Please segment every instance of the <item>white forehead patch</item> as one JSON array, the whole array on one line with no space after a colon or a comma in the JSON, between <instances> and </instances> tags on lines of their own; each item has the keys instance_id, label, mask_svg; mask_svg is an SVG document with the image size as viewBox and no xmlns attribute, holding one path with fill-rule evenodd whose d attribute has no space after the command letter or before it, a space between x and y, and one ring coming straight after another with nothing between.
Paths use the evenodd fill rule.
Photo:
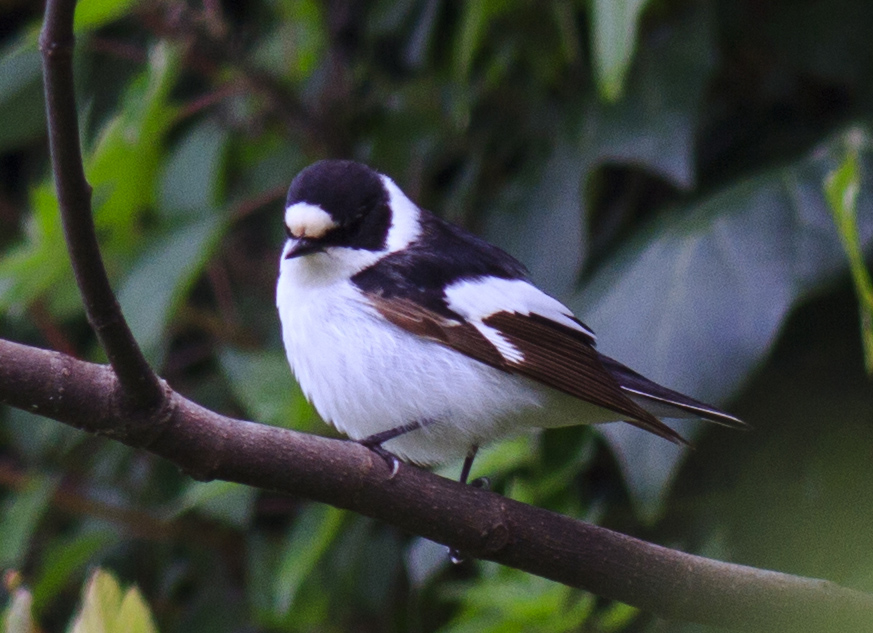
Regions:
<instances>
[{"instance_id":1,"label":"white forehead patch","mask_svg":"<svg viewBox=\"0 0 873 633\"><path fill-rule=\"evenodd\" d=\"M298 202L285 209L285 223L289 231L294 238L321 238L330 230L337 227L332 217L319 206L304 202Z\"/></svg>"}]
</instances>

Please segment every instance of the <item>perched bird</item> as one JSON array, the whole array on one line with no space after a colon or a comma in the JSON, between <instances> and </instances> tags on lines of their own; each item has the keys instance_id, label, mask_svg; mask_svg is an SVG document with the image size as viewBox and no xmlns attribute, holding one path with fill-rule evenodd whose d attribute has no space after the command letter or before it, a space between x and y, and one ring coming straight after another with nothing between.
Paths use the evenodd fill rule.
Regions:
<instances>
[{"instance_id":1,"label":"perched bird","mask_svg":"<svg viewBox=\"0 0 873 633\"><path fill-rule=\"evenodd\" d=\"M729 426L743 426L737 418L651 381L595 350L595 335L568 308L530 283L524 266L502 250L416 206L390 178L354 161L325 160L305 168L291 183L283 217L288 237L281 256L277 303L288 362L306 396L324 420L391 461L394 456L424 465L466 456L461 478L465 482L479 445L532 428L624 421L678 444L686 441L658 418L701 418Z\"/></svg>"}]
</instances>

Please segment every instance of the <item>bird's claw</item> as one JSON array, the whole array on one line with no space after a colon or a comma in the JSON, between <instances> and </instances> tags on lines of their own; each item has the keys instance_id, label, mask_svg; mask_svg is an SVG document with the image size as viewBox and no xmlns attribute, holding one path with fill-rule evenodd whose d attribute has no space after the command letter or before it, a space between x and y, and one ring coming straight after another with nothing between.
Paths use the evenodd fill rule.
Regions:
<instances>
[{"instance_id":1,"label":"bird's claw","mask_svg":"<svg viewBox=\"0 0 873 633\"><path fill-rule=\"evenodd\" d=\"M400 463L397 457L387 450L379 443L375 443L361 442L361 444L383 459L389 468L390 469L389 480L394 478L398 471Z\"/></svg>"},{"instance_id":2,"label":"bird's claw","mask_svg":"<svg viewBox=\"0 0 873 633\"><path fill-rule=\"evenodd\" d=\"M460 565L468 560L467 556L457 549L451 547L447 548L449 557L451 562L456 565Z\"/></svg>"},{"instance_id":3,"label":"bird's claw","mask_svg":"<svg viewBox=\"0 0 873 633\"><path fill-rule=\"evenodd\" d=\"M469 483L473 487L488 491L491 489L491 482L490 478L482 476L476 479Z\"/></svg>"}]
</instances>

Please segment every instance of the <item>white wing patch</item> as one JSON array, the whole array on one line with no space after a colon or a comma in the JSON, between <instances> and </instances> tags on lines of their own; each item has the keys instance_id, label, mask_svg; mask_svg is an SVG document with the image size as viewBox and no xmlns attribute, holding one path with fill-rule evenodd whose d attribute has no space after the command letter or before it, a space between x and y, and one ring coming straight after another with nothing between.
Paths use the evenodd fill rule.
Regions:
<instances>
[{"instance_id":1,"label":"white wing patch","mask_svg":"<svg viewBox=\"0 0 873 633\"><path fill-rule=\"evenodd\" d=\"M298 202L286 208L285 213L285 223L289 231L294 238L321 238L330 230L337 226L332 217L319 206L304 202Z\"/></svg>"},{"instance_id":2,"label":"white wing patch","mask_svg":"<svg viewBox=\"0 0 873 633\"><path fill-rule=\"evenodd\" d=\"M523 352L514 345L498 330L485 324L480 321L473 321L472 323L477 330L493 345L505 360L512 363L519 364L523 362L525 358Z\"/></svg>"},{"instance_id":3,"label":"white wing patch","mask_svg":"<svg viewBox=\"0 0 873 633\"><path fill-rule=\"evenodd\" d=\"M523 315L537 314L559 324L586 334L594 340L595 336L592 331L578 322L570 309L526 281L517 279L504 279L493 277L459 281L447 287L445 293L449 308L475 324L479 328L478 322L498 312L513 312Z\"/></svg>"},{"instance_id":4,"label":"white wing patch","mask_svg":"<svg viewBox=\"0 0 873 633\"><path fill-rule=\"evenodd\" d=\"M392 220L387 237L386 250L389 253L400 251L418 239L421 231L420 214L418 207L414 204L390 178L384 175L379 175L389 195L389 203L392 213Z\"/></svg>"}]
</instances>

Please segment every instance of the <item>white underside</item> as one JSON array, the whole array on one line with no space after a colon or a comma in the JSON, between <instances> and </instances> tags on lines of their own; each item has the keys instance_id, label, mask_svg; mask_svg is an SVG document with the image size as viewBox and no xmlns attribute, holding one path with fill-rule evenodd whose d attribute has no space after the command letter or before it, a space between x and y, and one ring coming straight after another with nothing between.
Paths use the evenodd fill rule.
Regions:
<instances>
[{"instance_id":1,"label":"white underside","mask_svg":"<svg viewBox=\"0 0 873 633\"><path fill-rule=\"evenodd\" d=\"M282 261L276 297L287 356L298 383L323 419L355 440L417 421L425 426L385 443L385 448L401 458L421 464L437 463L466 455L471 447L533 428L613 421L619 419L618 414L556 392L529 379L497 370L434 342L419 338L385 321L366 301L362 294L347 280L349 271L337 270L338 259L327 253ZM378 255L360 253L360 259L341 257L347 263L361 269L368 255L376 259Z\"/></svg>"}]
</instances>

